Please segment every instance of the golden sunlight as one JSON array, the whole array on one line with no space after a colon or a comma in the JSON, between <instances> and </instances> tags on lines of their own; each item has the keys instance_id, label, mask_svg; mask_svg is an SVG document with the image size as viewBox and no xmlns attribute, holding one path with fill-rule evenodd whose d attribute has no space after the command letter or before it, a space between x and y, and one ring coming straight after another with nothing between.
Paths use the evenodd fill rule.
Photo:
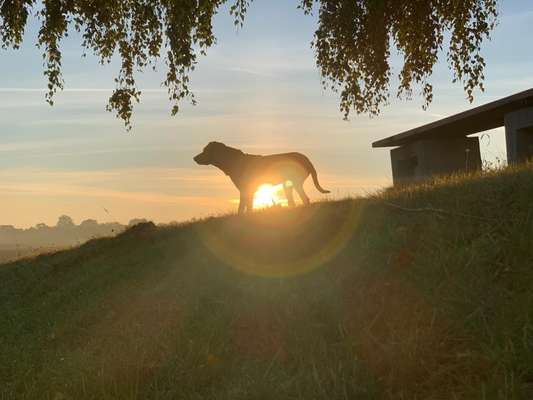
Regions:
<instances>
[{"instance_id":1,"label":"golden sunlight","mask_svg":"<svg viewBox=\"0 0 533 400\"><path fill-rule=\"evenodd\" d=\"M254 200L253 207L255 209L265 208L277 205L279 205L283 202L279 195L283 189L283 185L278 185L274 186L267 184L265 184L260 186L254 196Z\"/></svg>"}]
</instances>

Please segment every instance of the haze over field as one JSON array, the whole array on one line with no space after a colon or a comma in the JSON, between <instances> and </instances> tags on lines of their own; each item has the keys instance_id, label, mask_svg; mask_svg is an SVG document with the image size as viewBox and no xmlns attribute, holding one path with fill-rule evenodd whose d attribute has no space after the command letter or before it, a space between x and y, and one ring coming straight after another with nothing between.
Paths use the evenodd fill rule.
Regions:
<instances>
[{"instance_id":1,"label":"haze over field","mask_svg":"<svg viewBox=\"0 0 533 400\"><path fill-rule=\"evenodd\" d=\"M140 219L132 219L127 226L115 222L101 223L92 219L87 219L77 224L70 216L62 215L53 226L49 226L43 223L39 223L35 226L26 229L22 228L17 228L11 225L0 225L0 263L18 259L35 255L45 252L53 251L78 245L92 239L113 236L122 232L127 228L147 221Z\"/></svg>"},{"instance_id":2,"label":"haze over field","mask_svg":"<svg viewBox=\"0 0 533 400\"><path fill-rule=\"evenodd\" d=\"M186 219L235 210L238 194L226 177L217 169L193 165L192 157L210 140L218 140L252 153L299 151L306 153L315 163L322 183L337 197L371 191L390 184L389 151L370 149L372 141L471 107L460 86L450 84L450 74L443 60L431 80L435 87L435 101L427 112L422 111L420 98L402 103L395 101L377 119L354 115L349 122L343 121L336 94L323 91L309 44L316 26L315 17L303 15L293 1L255 1L250 8L243 29L236 30L226 12L215 19L218 42L200 62L192 78L192 87L198 98L197 107L187 106L175 117L170 117L166 92L158 86L163 79L163 71L138 75L138 81L143 93L142 104L136 107L131 134L125 132L121 121L104 109L118 67L116 62L102 68L91 55L81 60L80 37L73 33L64 44L63 70L67 89L56 97L56 104L51 109L44 100L41 53L29 39L19 51L3 51L0 74L0 223L26 228L42 222L52 226L60 215L67 214L80 221L90 218L103 222L116 221L124 223L139 216L159 222ZM501 3L500 23L484 48L486 59L486 93L476 95L476 105L532 87L531 65L533 53L519 50L529 48L533 15L529 0L506 0ZM500 131L482 139L482 151L487 159L505 158L504 138ZM25 34L33 39L38 28L34 23ZM317 199L317 193L309 187L308 193Z\"/></svg>"}]
</instances>

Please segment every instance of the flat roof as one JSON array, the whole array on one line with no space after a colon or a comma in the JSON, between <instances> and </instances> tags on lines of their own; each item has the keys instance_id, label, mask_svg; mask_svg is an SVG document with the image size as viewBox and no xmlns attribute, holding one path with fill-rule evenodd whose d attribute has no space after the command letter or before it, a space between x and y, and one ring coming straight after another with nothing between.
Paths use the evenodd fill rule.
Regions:
<instances>
[{"instance_id":1,"label":"flat roof","mask_svg":"<svg viewBox=\"0 0 533 400\"><path fill-rule=\"evenodd\" d=\"M457 136L465 136L500 127L504 125L504 116L510 112L533 105L533 88L474 108L437 121L400 133L372 143L372 147L389 147L400 146L414 141L420 139L452 137Z\"/></svg>"}]
</instances>

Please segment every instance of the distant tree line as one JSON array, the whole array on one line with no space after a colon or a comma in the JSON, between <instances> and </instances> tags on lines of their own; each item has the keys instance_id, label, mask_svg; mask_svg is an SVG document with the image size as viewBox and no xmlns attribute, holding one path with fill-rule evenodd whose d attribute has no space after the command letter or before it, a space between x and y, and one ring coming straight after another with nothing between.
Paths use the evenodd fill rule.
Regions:
<instances>
[{"instance_id":1,"label":"distant tree line","mask_svg":"<svg viewBox=\"0 0 533 400\"><path fill-rule=\"evenodd\" d=\"M10 225L0 225L0 261L15 258L48 250L68 247L80 244L94 238L113 236L123 231L128 227L147 221L143 219L132 219L126 226L117 222L101 223L93 219L87 219L76 225L72 218L66 215L59 216L56 226L49 226L43 223L39 223L33 227L25 229L20 229Z\"/></svg>"}]
</instances>

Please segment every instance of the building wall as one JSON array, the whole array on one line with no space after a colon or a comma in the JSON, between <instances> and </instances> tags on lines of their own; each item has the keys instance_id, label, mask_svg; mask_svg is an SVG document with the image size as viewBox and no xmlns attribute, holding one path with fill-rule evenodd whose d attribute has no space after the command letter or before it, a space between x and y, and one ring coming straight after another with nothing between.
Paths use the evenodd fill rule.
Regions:
<instances>
[{"instance_id":1,"label":"building wall","mask_svg":"<svg viewBox=\"0 0 533 400\"><path fill-rule=\"evenodd\" d=\"M514 163L523 162L533 158L533 106L506 114L505 119L506 144L507 148L507 158L509 164Z\"/></svg>"},{"instance_id":2,"label":"building wall","mask_svg":"<svg viewBox=\"0 0 533 400\"><path fill-rule=\"evenodd\" d=\"M391 158L393 174L393 180L395 185L415 182L423 180L435 175L448 175L456 172L478 170L481 168L481 160L478 137L453 137L448 139L426 139L417 141L391 150Z\"/></svg>"}]
</instances>

